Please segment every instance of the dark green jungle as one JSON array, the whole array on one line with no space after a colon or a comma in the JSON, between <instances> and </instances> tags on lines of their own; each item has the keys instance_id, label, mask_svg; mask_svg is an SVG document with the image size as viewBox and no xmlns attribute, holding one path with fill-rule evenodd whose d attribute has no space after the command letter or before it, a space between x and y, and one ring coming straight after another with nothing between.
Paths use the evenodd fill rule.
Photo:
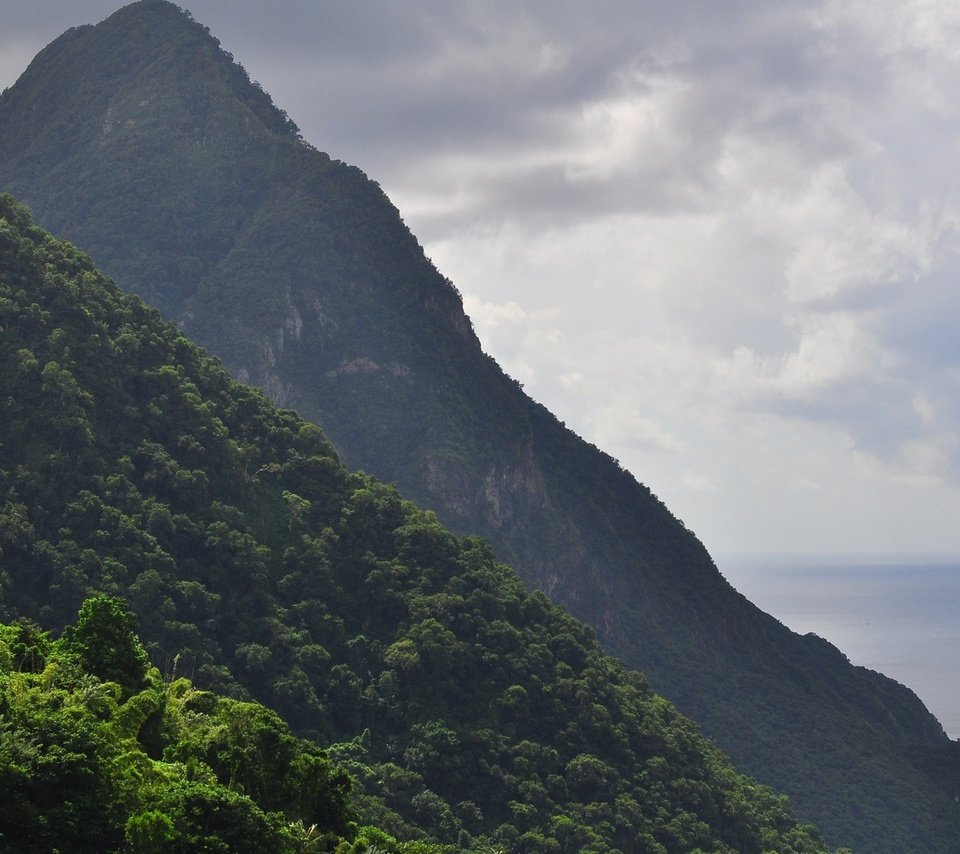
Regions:
<instances>
[{"instance_id":1,"label":"dark green jungle","mask_svg":"<svg viewBox=\"0 0 960 854\"><path fill-rule=\"evenodd\" d=\"M9 850L258 851L811 852L826 850L813 829L797 824L785 798L742 776L670 703L650 691L644 679L604 654L591 630L522 584L479 538L459 539L388 486L344 469L319 429L243 386L136 297L122 293L80 252L31 224L26 210L5 195L0 198L0 390L4 429L0 451L0 538L4 619L18 618L0 631L0 839Z\"/></svg>"},{"instance_id":2,"label":"dark green jungle","mask_svg":"<svg viewBox=\"0 0 960 854\"><path fill-rule=\"evenodd\" d=\"M3 419L3 590L6 619L28 616L56 634L92 592L123 594L139 618L144 643L163 672L176 655L198 687L236 697L241 689L278 711L296 732L324 744L361 739L334 754L356 777L365 820L405 839L416 829L452 845L460 832L515 847L524 833L539 834L573 850L633 850L617 835L645 838L615 805L622 794L642 806L632 782L648 754L618 734L632 714L599 710L622 691L650 698L631 675L602 656L588 631L546 604L554 601L591 627L603 649L649 680L745 773L789 797L799 819L817 825L828 844L869 852L960 852L960 767L956 746L912 692L882 675L856 667L822 638L795 635L729 586L698 539L644 485L538 405L482 351L455 287L436 270L381 189L361 172L315 149L202 25L166 0L141 0L98 24L70 30L42 51L0 101L0 187L29 206L38 224L80 247L125 291L141 295L179 330L144 333L146 320L126 321L103 350L80 334L57 344L58 321L28 323L34 294L4 323L3 347L33 351L36 362L4 361ZM213 387L182 359L227 382L210 358L198 356L183 336L201 343L241 380L323 429L323 434L241 386ZM567 626L583 651L568 659L543 636ZM600 761L579 790L569 765L580 753ZM572 843L554 814L599 834ZM477 720L462 730L446 714L473 704ZM586 791L604 791L608 812L590 812ZM505 760L500 738L534 746ZM104 298L141 317L147 311L127 297ZM244 437L260 420L271 444ZM343 472L335 458L380 480ZM481 618L505 634L467 627ZM484 596L513 603L484 609ZM524 586L494 561L513 565ZM553 733L547 743L524 726ZM551 790L554 777L574 790Z\"/></svg>"}]
</instances>

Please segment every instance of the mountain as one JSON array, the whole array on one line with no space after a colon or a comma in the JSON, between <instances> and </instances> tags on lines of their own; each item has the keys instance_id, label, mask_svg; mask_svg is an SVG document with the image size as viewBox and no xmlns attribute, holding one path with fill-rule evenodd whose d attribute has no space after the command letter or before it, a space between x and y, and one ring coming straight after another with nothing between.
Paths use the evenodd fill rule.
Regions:
<instances>
[{"instance_id":1,"label":"mountain","mask_svg":"<svg viewBox=\"0 0 960 854\"><path fill-rule=\"evenodd\" d=\"M221 366L140 301L99 274L88 257L39 229L10 196L0 196L0 550L2 618L22 621L0 631L0 831L19 850L115 850L118 832L180 833L178 848L154 842L125 850L199 850L188 843L205 828L230 839L222 848L207 839L202 850L283 850L284 820L339 836L363 835L380 850L428 854L500 850L514 852L825 852L814 829L796 823L785 798L736 773L726 758L640 676L604 654L590 629L524 586L479 538L459 539L388 486L344 468L319 429L230 379ZM328 756L296 740L276 716L247 702L253 697L277 711L300 735L329 746ZM361 854L367 843L318 839L307 850ZM140 617L141 646L119 597L125 597ZM27 617L62 633L53 649ZM377 831L359 834L347 811ZM344 768L358 781L350 804ZM387 834L420 844L398 849ZM238 849L240 827L256 830ZM148 669L148 651L165 675Z\"/></svg>"},{"instance_id":2,"label":"mountain","mask_svg":"<svg viewBox=\"0 0 960 854\"><path fill-rule=\"evenodd\" d=\"M569 431L483 353L454 286L435 269L379 187L358 170L313 149L202 25L164 0L145 0L125 7L102 23L70 30L42 51L14 86L0 96L0 186L25 200L40 223L81 246L126 289L137 292L223 361L237 378L259 385L275 402L322 426L345 462L391 483L457 533L484 535L525 580L592 626L606 649L647 674L652 686L696 720L740 768L791 797L800 815L821 827L830 842L873 852L931 851L960 829L959 785L943 781L936 756L953 749L938 723L911 692L881 675L856 667L822 638L797 636L747 601L723 579L702 545L650 491L609 457Z\"/></svg>"}]
</instances>

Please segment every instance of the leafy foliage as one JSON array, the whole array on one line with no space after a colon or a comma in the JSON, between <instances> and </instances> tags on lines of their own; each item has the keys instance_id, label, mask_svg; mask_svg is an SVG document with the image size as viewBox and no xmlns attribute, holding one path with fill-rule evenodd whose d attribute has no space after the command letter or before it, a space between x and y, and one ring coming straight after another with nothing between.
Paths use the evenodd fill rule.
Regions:
<instances>
[{"instance_id":1,"label":"leafy foliage","mask_svg":"<svg viewBox=\"0 0 960 854\"><path fill-rule=\"evenodd\" d=\"M102 595L87 600L82 604L76 624L66 628L60 645L67 654L76 656L85 670L102 680L117 683L127 696L144 687L148 661L146 652L133 633L136 618L116 600Z\"/></svg>"},{"instance_id":2,"label":"leafy foliage","mask_svg":"<svg viewBox=\"0 0 960 854\"><path fill-rule=\"evenodd\" d=\"M29 716L3 718L14 747L4 765L15 788L31 777L43 789L11 804L11 815L38 822L45 793L64 790L62 824L108 848L124 844L187 850L211 833L229 850L281 850L293 822L306 838L312 825L347 839L348 850L481 851L495 844L512 851L822 851L816 831L796 823L784 798L739 775L672 705L650 691L643 678L604 655L591 630L525 587L479 538L459 539L387 485L343 469L320 430L229 379L223 369L133 296L122 294L78 251L41 231L12 199L0 196L0 397L5 427L0 448L0 546L7 617L27 616L54 630L81 614L54 645L25 622L6 629L6 661L25 664L6 684L74 692L85 684L85 712L64 694L35 700L57 710L43 738ZM250 697L275 710L298 733L322 744L358 780L354 807L365 828L354 835L345 821L345 780L320 751L294 739L280 719ZM137 614L144 646L165 673L166 688L148 667L120 594ZM112 763L116 738L129 747L119 779ZM67 427L57 418L65 396L77 403ZM41 378L55 362L59 384L48 392ZM36 744L45 746L32 760L16 752ZM97 809L104 819L88 826L83 817ZM2 714L17 708L11 693Z\"/></svg>"},{"instance_id":3,"label":"leafy foliage","mask_svg":"<svg viewBox=\"0 0 960 854\"><path fill-rule=\"evenodd\" d=\"M11 655L28 624L0 627L0 841L4 850L33 851L67 850L161 852L280 852L354 850L355 829L348 801L350 778L313 744L294 737L273 711L196 690L186 678L164 683L158 670L149 667L121 600L99 596L84 603L79 619L54 643L32 627L33 635L44 640L41 667L24 670ZM131 695L121 685L94 672L76 652L77 640L88 628L93 615L98 637L120 641L110 659L120 675L140 671L141 690ZM385 834L398 851L409 850Z\"/></svg>"}]
</instances>

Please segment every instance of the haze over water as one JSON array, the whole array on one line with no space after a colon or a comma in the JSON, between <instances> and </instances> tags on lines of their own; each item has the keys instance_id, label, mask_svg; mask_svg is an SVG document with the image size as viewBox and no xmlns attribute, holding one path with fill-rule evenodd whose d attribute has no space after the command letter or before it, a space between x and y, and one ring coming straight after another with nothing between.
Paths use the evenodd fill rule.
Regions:
<instances>
[{"instance_id":1,"label":"haze over water","mask_svg":"<svg viewBox=\"0 0 960 854\"><path fill-rule=\"evenodd\" d=\"M960 664L960 556L840 556L722 555L716 559L720 570L732 584L758 606L798 633L814 632L837 646L853 663L881 672L911 688L940 721L951 738L960 737L960 682L956 678Z\"/></svg>"}]
</instances>

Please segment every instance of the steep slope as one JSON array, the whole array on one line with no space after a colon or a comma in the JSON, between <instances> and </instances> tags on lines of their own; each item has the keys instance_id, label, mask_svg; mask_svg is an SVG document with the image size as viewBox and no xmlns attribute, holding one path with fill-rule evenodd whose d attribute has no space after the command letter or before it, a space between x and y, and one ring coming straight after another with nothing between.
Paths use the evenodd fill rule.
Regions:
<instances>
[{"instance_id":1,"label":"steep slope","mask_svg":"<svg viewBox=\"0 0 960 854\"><path fill-rule=\"evenodd\" d=\"M411 854L504 849L514 852L817 852L826 850L813 829L797 825L784 798L740 776L671 704L650 692L642 677L603 654L591 631L523 584L478 538L459 540L387 486L342 468L319 429L232 381L221 367L135 297L122 294L81 253L37 228L9 196L0 196L0 398L3 416L0 444L0 584L4 617L25 615L62 628L85 597L97 591L128 597L139 616L146 647L166 672L174 702L183 699L175 676L190 672L198 683L242 700L252 695L279 711L296 729L322 742L357 775L363 788L355 804L362 818L396 835L443 847L411 849ZM297 747L270 716L200 695L189 702L184 745L158 719L166 697L115 602L102 597L84 605L77 626L64 632L60 646L100 679L117 683L117 690L102 690L66 666L46 665L39 687L79 691L51 699L48 730L34 731L28 678L0 679L0 749L0 830L8 827L10 803L42 806L31 794L73 761L80 779L95 780L90 799L112 797L100 773L163 790L140 798L163 810L200 809L178 783L223 784L294 820L322 820L321 829L347 833L343 786L318 752ZM98 716L140 743L121 756L86 749ZM226 825L230 807L215 790L201 799ZM25 792L17 786L31 766L49 774ZM19 661L33 661L36 642L13 651ZM76 736L53 714L67 704ZM232 803L254 822L258 807ZM141 753L174 764L155 768Z\"/></svg>"},{"instance_id":2,"label":"steep slope","mask_svg":"<svg viewBox=\"0 0 960 854\"><path fill-rule=\"evenodd\" d=\"M720 576L702 545L651 493L609 457L572 434L483 354L453 286L436 271L379 188L360 172L305 145L294 126L222 51L206 29L164 0L145 0L121 10L98 26L72 30L46 48L0 100L0 187L26 200L41 223L83 246L121 285L142 295L225 361L233 373L324 428L346 462L393 483L459 533L482 533L525 580L593 626L607 649L648 674L652 684L687 712L746 770L791 795L801 815L822 827L831 841L873 851L908 851L918 827L936 840L958 826L955 792L933 784L905 758L949 745L939 725L912 693L878 674L852 667L837 650L817 638L796 636L746 601Z\"/></svg>"}]
</instances>

